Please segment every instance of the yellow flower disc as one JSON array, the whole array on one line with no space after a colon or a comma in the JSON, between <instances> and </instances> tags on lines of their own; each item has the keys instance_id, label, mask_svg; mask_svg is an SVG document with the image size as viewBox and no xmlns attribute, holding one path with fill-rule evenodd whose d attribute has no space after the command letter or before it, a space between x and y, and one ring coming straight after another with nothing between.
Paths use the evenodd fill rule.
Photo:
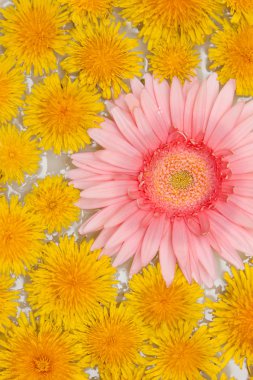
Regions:
<instances>
[{"instance_id":1,"label":"yellow flower disc","mask_svg":"<svg viewBox=\"0 0 253 380\"><path fill-rule=\"evenodd\" d=\"M90 22L97 24L99 19L104 20L108 18L111 14L113 5L117 2L114 0L68 0L62 1L64 0L57 0L60 2L68 5L71 12L71 16L70 16L72 20L76 25L81 24L87 25Z\"/></svg>"},{"instance_id":2,"label":"yellow flower disc","mask_svg":"<svg viewBox=\"0 0 253 380\"><path fill-rule=\"evenodd\" d=\"M140 52L133 50L139 46L137 40L128 38L123 34L119 33L121 23L108 25L102 23L96 26L89 24L85 29L81 28L75 29L72 33L74 41L71 42L66 51L69 56L62 63L63 69L70 73L80 72L80 81L94 88L97 87L102 90L102 96L105 98L111 98L112 93L116 98L120 93L121 89L128 92L128 87L123 80L128 79L141 75L142 61L140 57Z\"/></svg>"},{"instance_id":3,"label":"yellow flower disc","mask_svg":"<svg viewBox=\"0 0 253 380\"><path fill-rule=\"evenodd\" d=\"M144 359L141 357L140 352L142 349L144 337L144 332L141 324L122 302L117 308L115 304L110 305L110 309L102 308L93 315L89 321L80 325L79 330L81 331L78 335L83 348L84 360L84 364L92 367L97 365L98 367L101 379L109 379L113 380L124 379L130 379L137 364L142 363Z\"/></svg>"},{"instance_id":4,"label":"yellow flower disc","mask_svg":"<svg viewBox=\"0 0 253 380\"><path fill-rule=\"evenodd\" d=\"M236 91L237 95L248 96L253 95L253 26L245 25L235 26L225 23L224 26L224 30L221 30L214 34L211 40L214 45L215 46L209 49L209 58L212 62L210 69L217 70L219 79L222 84L225 84L228 80L232 78L236 80Z\"/></svg>"},{"instance_id":5,"label":"yellow flower disc","mask_svg":"<svg viewBox=\"0 0 253 380\"><path fill-rule=\"evenodd\" d=\"M25 90L24 76L22 73L20 68L15 67L15 61L12 59L5 56L0 56L0 89L1 87L0 96L0 124L3 124L9 121L14 117L16 117L18 112L18 108L23 104L23 97Z\"/></svg>"},{"instance_id":6,"label":"yellow flower disc","mask_svg":"<svg viewBox=\"0 0 253 380\"><path fill-rule=\"evenodd\" d=\"M57 68L57 60L54 52L64 55L67 42L69 37L63 27L68 21L68 14L66 6L61 6L53 0L13 0L14 4L0 10L4 18L0 20L0 30L2 34L0 37L0 42L6 49L6 55L14 57L23 67L28 74L33 70L34 75L41 75Z\"/></svg>"},{"instance_id":7,"label":"yellow flower disc","mask_svg":"<svg viewBox=\"0 0 253 380\"><path fill-rule=\"evenodd\" d=\"M148 362L151 368L147 370L145 378L155 380L202 380L207 378L204 374L215 380L220 369L216 355L219 350L217 343L212 338L208 332L207 326L201 326L192 335L192 329L190 325L186 323L179 323L178 328L170 329L166 326L155 336L150 337L151 346L144 351L145 354L155 357Z\"/></svg>"},{"instance_id":8,"label":"yellow flower disc","mask_svg":"<svg viewBox=\"0 0 253 380\"><path fill-rule=\"evenodd\" d=\"M44 379L53 380L77 380L88 379L87 375L83 372L79 362L82 355L79 345L73 335L53 325L49 322L43 319L39 320L35 320L32 314L29 315L30 323L23 312L18 319L18 325L13 325L5 332L5 336L1 337L0 364L2 378L7 379L34 380L40 380Z\"/></svg>"},{"instance_id":9,"label":"yellow flower disc","mask_svg":"<svg viewBox=\"0 0 253 380\"><path fill-rule=\"evenodd\" d=\"M37 314L45 315L58 325L62 325L67 329L76 328L81 321L88 318L89 314L93 314L98 312L102 305L107 305L115 300L117 291L113 286L116 282L114 277L115 269L111 266L110 259L104 255L99 261L98 259L100 251L91 252L90 248L93 242L88 242L84 241L79 245L71 238L65 237L60 239L59 246L52 242L46 246L43 252L43 260L37 270L30 272L31 283L26 285L26 289L28 292L28 300Z\"/></svg>"},{"instance_id":10,"label":"yellow flower disc","mask_svg":"<svg viewBox=\"0 0 253 380\"><path fill-rule=\"evenodd\" d=\"M75 204L79 198L79 191L72 186L69 186L67 181L61 176L48 176L45 178L38 181L38 184L34 184L32 191L26 195L26 203L46 227L49 233L56 232L54 231L60 232L63 228L68 229L73 222L77 221L80 214L80 210Z\"/></svg>"},{"instance_id":11,"label":"yellow flower disc","mask_svg":"<svg viewBox=\"0 0 253 380\"><path fill-rule=\"evenodd\" d=\"M253 267L251 267L247 264L245 264L245 270L237 270L232 267L232 277L227 273L225 273L224 277L227 284L224 293L220 294L219 297L218 302L212 302L210 305L213 310L213 320L211 323L211 328L212 334L215 334L222 350L223 355L224 365L231 359L233 358L235 362L242 367L242 366L246 357L248 366L253 366L253 348L252 344L253 340Z\"/></svg>"},{"instance_id":12,"label":"yellow flower disc","mask_svg":"<svg viewBox=\"0 0 253 380\"><path fill-rule=\"evenodd\" d=\"M177 269L173 282L168 288L162 276L159 263L155 266L151 265L143 269L143 273L135 275L129 282L130 291L125 294L127 302L133 313L143 320L144 323L154 329L160 328L162 324L166 324L171 328L176 325L179 321L187 321L191 326L195 326L199 320L203 317L204 304L199 302L204 294L203 290L197 283L189 284L179 269Z\"/></svg>"},{"instance_id":13,"label":"yellow flower disc","mask_svg":"<svg viewBox=\"0 0 253 380\"><path fill-rule=\"evenodd\" d=\"M151 54L146 57L149 59L150 66L150 70L153 72L154 76L161 80L166 79L172 80L176 76L183 82L191 77L196 75L195 69L196 69L200 61L197 50L193 48L192 44L187 41L183 41L179 39L172 39L169 43L162 41L157 43L151 51Z\"/></svg>"},{"instance_id":14,"label":"yellow flower disc","mask_svg":"<svg viewBox=\"0 0 253 380\"><path fill-rule=\"evenodd\" d=\"M15 283L15 279L10 277L6 275L1 274L0 277L0 303L1 307L0 320L0 331L3 332L7 326L7 328L8 328L10 324L10 317L15 318L17 313L18 300L20 295L20 292L21 291L10 289L14 287Z\"/></svg>"},{"instance_id":15,"label":"yellow flower disc","mask_svg":"<svg viewBox=\"0 0 253 380\"><path fill-rule=\"evenodd\" d=\"M73 151L76 152L84 147L91 142L86 129L97 127L103 119L97 114L104 109L103 103L99 101L100 96L94 90L88 90L87 86L83 86L77 81L72 81L66 77L61 81L57 73L45 78L44 82L40 83L32 88L32 94L26 99L27 105L24 111L25 112L24 123L28 128L30 134L41 138L41 145L47 150L52 148L57 155L63 152Z\"/></svg>"},{"instance_id":16,"label":"yellow flower disc","mask_svg":"<svg viewBox=\"0 0 253 380\"><path fill-rule=\"evenodd\" d=\"M211 34L217 27L213 20L220 20L219 14L221 13L222 7L217 0L141 0L119 0L119 5L122 9L122 16L131 21L135 27L141 27L140 36L144 38L144 42L148 42L148 48L151 48L162 38L169 42L171 37L177 34L184 40L189 38L194 43L200 44L204 42L205 36Z\"/></svg>"},{"instance_id":17,"label":"yellow flower disc","mask_svg":"<svg viewBox=\"0 0 253 380\"><path fill-rule=\"evenodd\" d=\"M36 141L30 139L27 132L19 131L17 127L10 125L0 127L0 171L2 176L1 181L4 183L15 181L20 184L24 181L24 177L25 173L32 175L38 170L39 166L40 156L40 152L37 147Z\"/></svg>"},{"instance_id":18,"label":"yellow flower disc","mask_svg":"<svg viewBox=\"0 0 253 380\"><path fill-rule=\"evenodd\" d=\"M25 273L25 269L37 263L38 258L41 256L42 244L44 226L41 223L39 217L30 210L28 206L22 206L18 201L18 197L12 196L9 202L3 197L0 198L0 266L2 272L8 274L11 272L17 275Z\"/></svg>"}]
</instances>

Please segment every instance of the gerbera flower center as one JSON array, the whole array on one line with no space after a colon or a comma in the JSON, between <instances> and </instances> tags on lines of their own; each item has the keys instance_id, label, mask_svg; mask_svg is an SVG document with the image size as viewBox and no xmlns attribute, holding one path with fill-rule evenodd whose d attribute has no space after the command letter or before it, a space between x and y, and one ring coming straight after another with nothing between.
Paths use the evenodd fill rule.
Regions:
<instances>
[{"instance_id":1,"label":"gerbera flower center","mask_svg":"<svg viewBox=\"0 0 253 380\"><path fill-rule=\"evenodd\" d=\"M35 370L41 374L45 374L49 372L50 372L51 366L50 360L46 357L45 356L41 356L41 357L35 359L34 362L34 366Z\"/></svg>"},{"instance_id":2,"label":"gerbera flower center","mask_svg":"<svg viewBox=\"0 0 253 380\"><path fill-rule=\"evenodd\" d=\"M163 146L154 152L152 156L146 159L144 165L144 169L140 177L140 188L143 192L143 196L153 203L154 207L167 212L172 216L191 214L199 210L204 207L209 207L217 197L222 179L221 164L221 160L215 157L209 149L203 144L194 144L188 141L184 142L178 141L178 142Z\"/></svg>"}]
</instances>

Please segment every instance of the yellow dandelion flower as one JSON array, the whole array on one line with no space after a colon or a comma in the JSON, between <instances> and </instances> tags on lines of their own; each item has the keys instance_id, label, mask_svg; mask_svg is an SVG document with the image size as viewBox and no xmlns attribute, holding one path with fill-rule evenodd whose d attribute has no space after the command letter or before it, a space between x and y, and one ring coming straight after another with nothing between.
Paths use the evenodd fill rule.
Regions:
<instances>
[{"instance_id":1,"label":"yellow dandelion flower","mask_svg":"<svg viewBox=\"0 0 253 380\"><path fill-rule=\"evenodd\" d=\"M142 61L140 57L140 52L133 50L138 47L138 41L135 39L128 38L123 34L119 32L121 23L108 25L102 23L96 26L89 24L85 29L77 28L72 32L74 40L71 42L66 51L69 56L62 63L63 69L70 73L80 72L80 78L82 82L94 88L98 86L102 91L103 98L110 98L113 93L114 98L120 94L121 88L128 93L128 87L124 80L132 78L141 75Z\"/></svg>"},{"instance_id":2,"label":"yellow dandelion flower","mask_svg":"<svg viewBox=\"0 0 253 380\"><path fill-rule=\"evenodd\" d=\"M16 317L17 309L19 295L20 291L10 289L13 287L15 283L15 279L11 278L10 277L3 274L0 274L0 302L1 306L0 323L0 331L3 332L5 327L9 326L10 321L9 317Z\"/></svg>"},{"instance_id":3,"label":"yellow dandelion flower","mask_svg":"<svg viewBox=\"0 0 253 380\"><path fill-rule=\"evenodd\" d=\"M208 332L207 326L202 326L192 335L192 327L186 323L180 323L177 329L170 329L166 326L156 334L158 336L151 336L150 340L153 345L146 349L145 354L154 356L149 365L154 367L146 371L146 379L159 380L204 380L206 375L211 378L215 378L219 371L218 359L216 358L216 354L219 350L219 348Z\"/></svg>"},{"instance_id":4,"label":"yellow dandelion flower","mask_svg":"<svg viewBox=\"0 0 253 380\"><path fill-rule=\"evenodd\" d=\"M24 180L24 174L26 173L30 175L34 174L38 170L40 158L40 152L38 149L35 141L31 140L26 132L19 131L16 127L11 125L10 125L0 127L0 162L1 182L5 183L15 181L20 185Z\"/></svg>"},{"instance_id":5,"label":"yellow dandelion flower","mask_svg":"<svg viewBox=\"0 0 253 380\"><path fill-rule=\"evenodd\" d=\"M160 328L163 323L171 327L181 321L187 321L193 327L203 316L204 304L199 302L201 298L204 294L203 290L197 283L189 284L180 270L177 269L172 283L168 288L162 276L159 263L155 266L151 265L143 269L143 273L135 275L129 282L130 291L125 295L129 306L132 310L133 314L138 316L147 325L155 329Z\"/></svg>"},{"instance_id":6,"label":"yellow dandelion flower","mask_svg":"<svg viewBox=\"0 0 253 380\"><path fill-rule=\"evenodd\" d=\"M227 284L224 293L220 294L219 297L218 302L211 303L210 305L213 310L213 320L210 325L212 333L216 335L223 352L224 366L232 357L238 365L242 366L245 358L246 358L248 366L253 366L253 348L252 344L253 340L253 267L251 267L247 264L245 264L245 270L236 270L235 268L231 268L232 272L232 277L226 272L224 276Z\"/></svg>"},{"instance_id":7,"label":"yellow dandelion flower","mask_svg":"<svg viewBox=\"0 0 253 380\"><path fill-rule=\"evenodd\" d=\"M45 247L43 254L43 260L38 269L30 272L31 283L26 285L28 293L28 300L38 315L39 313L47 316L57 324L62 325L67 329L76 328L78 324L91 313L95 313L101 306L101 304L107 305L116 298L117 290L113 286L116 282L114 276L115 270L112 266L109 258L104 256L98 261L99 251L90 252L90 248L93 242L89 242L83 241L79 246L73 238L64 237L60 239L59 245L51 243Z\"/></svg>"},{"instance_id":8,"label":"yellow dandelion flower","mask_svg":"<svg viewBox=\"0 0 253 380\"><path fill-rule=\"evenodd\" d=\"M18 325L12 324L11 328L7 330L5 336L1 338L0 362L1 372L1 377L5 379L36 380L48 379L57 380L79 380L88 378L81 369L79 362L81 355L80 347L74 336L68 332L64 332L59 328L42 319L39 321L34 319L33 315L29 315L30 323L22 312L18 320Z\"/></svg>"},{"instance_id":9,"label":"yellow dandelion flower","mask_svg":"<svg viewBox=\"0 0 253 380\"><path fill-rule=\"evenodd\" d=\"M87 133L87 129L96 127L103 119L97 114L104 109L103 103L98 101L100 97L96 92L89 90L84 86L81 86L77 80L73 82L68 78L61 80L57 73L45 78L44 82L38 84L33 87L32 93L26 100L27 106L25 110L24 124L28 127L29 134L41 137L41 143L45 149L53 149L56 154L69 151L77 151L85 147L86 144L90 144L90 139Z\"/></svg>"},{"instance_id":10,"label":"yellow dandelion flower","mask_svg":"<svg viewBox=\"0 0 253 380\"><path fill-rule=\"evenodd\" d=\"M189 41L185 41L178 39L172 39L169 43L163 40L156 44L151 51L151 54L146 57L149 59L150 66L150 70L153 72L154 76L161 80L166 79L172 80L176 76L183 82L191 77L196 75L195 69L196 69L200 61L198 52Z\"/></svg>"},{"instance_id":11,"label":"yellow dandelion flower","mask_svg":"<svg viewBox=\"0 0 253 380\"><path fill-rule=\"evenodd\" d=\"M246 20L249 24L253 25L253 4L252 0L220 0L222 4L224 4L230 9L232 16L231 22L238 23L244 20Z\"/></svg>"},{"instance_id":12,"label":"yellow dandelion flower","mask_svg":"<svg viewBox=\"0 0 253 380\"><path fill-rule=\"evenodd\" d=\"M25 71L28 73L33 69L34 75L41 75L57 68L57 59L54 52L64 55L67 42L69 38L65 31L64 32L63 27L68 21L68 13L65 6L60 7L58 3L53 0L13 0L14 4L0 10L4 18L0 20L0 30L2 34L0 37L0 44L6 48L6 55L14 57L19 63L23 65Z\"/></svg>"},{"instance_id":13,"label":"yellow dandelion flower","mask_svg":"<svg viewBox=\"0 0 253 380\"><path fill-rule=\"evenodd\" d=\"M219 79L222 84L224 84L231 78L236 79L236 91L238 95L248 96L253 95L253 26L241 25L238 27L225 23L224 26L224 30L221 30L214 34L211 41L215 46L209 49L209 58L212 62L210 69L217 70Z\"/></svg>"},{"instance_id":14,"label":"yellow dandelion flower","mask_svg":"<svg viewBox=\"0 0 253 380\"><path fill-rule=\"evenodd\" d=\"M190 38L193 43L202 44L206 35L210 34L217 28L213 20L219 20L219 15L221 12L222 7L217 0L159 0L155 1L149 0L119 0L119 5L122 9L122 16L130 20L134 26L138 27L141 25L140 37L144 37L144 42L148 42L148 48L152 48L159 39L163 38L169 42L171 36L179 34L183 40Z\"/></svg>"},{"instance_id":15,"label":"yellow dandelion flower","mask_svg":"<svg viewBox=\"0 0 253 380\"><path fill-rule=\"evenodd\" d=\"M117 308L115 304L111 305L109 309L103 308L99 310L91 317L89 321L80 325L79 330L82 330L79 334L79 338L83 348L84 360L85 365L93 367L98 366L101 379L112 380L125 379L130 379L136 364L140 363L144 360L139 353L142 348L144 337L143 329L141 324L122 302Z\"/></svg>"},{"instance_id":16,"label":"yellow dandelion flower","mask_svg":"<svg viewBox=\"0 0 253 380\"><path fill-rule=\"evenodd\" d=\"M46 227L49 233L56 231L60 233L63 228L68 229L71 224L77 220L80 214L80 210L75 204L79 198L79 191L72 186L68 185L68 182L61 176L47 176L45 179L39 180L37 184L34 184L32 191L26 195L26 205L31 208L41 221Z\"/></svg>"},{"instance_id":17,"label":"yellow dandelion flower","mask_svg":"<svg viewBox=\"0 0 253 380\"><path fill-rule=\"evenodd\" d=\"M2 272L8 274L12 272L17 275L25 273L25 267L28 267L36 263L41 253L42 243L44 236L43 230L44 226L40 222L39 217L26 206L22 206L18 201L18 197L13 195L8 203L5 197L0 197L0 266Z\"/></svg>"},{"instance_id":18,"label":"yellow dandelion flower","mask_svg":"<svg viewBox=\"0 0 253 380\"><path fill-rule=\"evenodd\" d=\"M23 101L22 98L24 94L25 89L24 76L19 68L15 68L15 62L5 56L0 56L0 88L2 89L0 93L0 124L6 123L16 116L18 112L18 107L22 105Z\"/></svg>"},{"instance_id":19,"label":"yellow dandelion flower","mask_svg":"<svg viewBox=\"0 0 253 380\"><path fill-rule=\"evenodd\" d=\"M112 11L113 6L117 4L115 0L57 0L61 2L68 5L71 12L71 17L72 21L76 24L82 24L86 25L90 22L97 24L98 20L99 19L103 20L107 19L110 15Z\"/></svg>"}]
</instances>

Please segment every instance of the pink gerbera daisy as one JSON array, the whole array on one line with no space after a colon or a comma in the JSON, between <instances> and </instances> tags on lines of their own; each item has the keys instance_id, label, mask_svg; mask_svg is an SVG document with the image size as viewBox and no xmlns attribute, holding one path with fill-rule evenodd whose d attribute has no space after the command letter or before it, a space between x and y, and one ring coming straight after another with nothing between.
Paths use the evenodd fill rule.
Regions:
<instances>
[{"instance_id":1,"label":"pink gerbera daisy","mask_svg":"<svg viewBox=\"0 0 253 380\"><path fill-rule=\"evenodd\" d=\"M101 209L80 227L80 234L101 230L93 245L93 249L103 248L103 253L111 255L117 254L113 264L119 265L134 256L129 274L134 274L149 263L158 252L163 275L168 285L172 281L177 262L187 279L211 286L216 276L214 250L224 259L240 268L244 265L237 251L243 251L247 256L253 253L253 155L253 101L246 103L241 101L233 106L235 83L232 79L220 90L215 73L201 83L197 81L187 82L182 86L177 78L173 79L171 86L165 81L160 83L147 73L144 86L137 78L131 82L132 94L123 95L108 106L112 119L105 119L101 129L89 129L89 135L104 149L95 152L79 153L72 156L74 165L78 167L68 174L77 188L83 189L79 205L83 209Z\"/></svg>"}]
</instances>

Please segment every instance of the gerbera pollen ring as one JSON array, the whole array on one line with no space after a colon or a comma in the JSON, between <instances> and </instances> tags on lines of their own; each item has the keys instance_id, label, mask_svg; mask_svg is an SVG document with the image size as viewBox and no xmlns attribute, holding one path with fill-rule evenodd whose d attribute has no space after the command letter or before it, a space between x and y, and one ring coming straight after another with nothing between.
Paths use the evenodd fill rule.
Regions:
<instances>
[{"instance_id":1,"label":"gerbera pollen ring","mask_svg":"<svg viewBox=\"0 0 253 380\"><path fill-rule=\"evenodd\" d=\"M181 85L177 78L173 79L171 86L165 81L159 82L147 73L144 86L138 79L131 80L132 94L123 95L113 102L109 102L108 106L112 119L105 119L100 129L90 129L89 134L103 149L93 152L79 153L72 156L74 165L78 168L70 171L69 176L76 187L83 190L78 205L83 209L100 209L81 226L79 233L84 234L101 230L93 244L93 249L103 248L102 253L115 256L114 265L120 265L133 256L130 274L134 274L149 263L158 252L163 276L168 284L172 282L177 262L189 282L193 279L210 287L216 278L216 262L214 255L214 250L224 259L242 269L243 263L238 251L251 255L253 251L253 238L251 233L253 226L253 208L251 204L253 177L253 160L251 154L253 115L252 102L245 103L241 101L233 105L235 88L235 83L232 79L220 90L215 73L200 83L196 80Z\"/></svg>"}]
</instances>

